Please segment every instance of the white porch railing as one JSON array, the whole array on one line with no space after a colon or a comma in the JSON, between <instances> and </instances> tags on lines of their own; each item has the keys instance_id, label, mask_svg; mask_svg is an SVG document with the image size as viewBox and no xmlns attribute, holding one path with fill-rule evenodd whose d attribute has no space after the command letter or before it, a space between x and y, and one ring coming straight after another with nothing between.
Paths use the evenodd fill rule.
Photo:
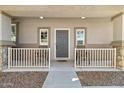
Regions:
<instances>
[{"instance_id":1,"label":"white porch railing","mask_svg":"<svg viewBox=\"0 0 124 93\"><path fill-rule=\"evenodd\" d=\"M116 67L116 49L114 48L76 48L75 51L75 68L80 67Z\"/></svg>"},{"instance_id":2,"label":"white porch railing","mask_svg":"<svg viewBox=\"0 0 124 93\"><path fill-rule=\"evenodd\" d=\"M17 67L50 67L50 48L8 48L8 68Z\"/></svg>"}]
</instances>

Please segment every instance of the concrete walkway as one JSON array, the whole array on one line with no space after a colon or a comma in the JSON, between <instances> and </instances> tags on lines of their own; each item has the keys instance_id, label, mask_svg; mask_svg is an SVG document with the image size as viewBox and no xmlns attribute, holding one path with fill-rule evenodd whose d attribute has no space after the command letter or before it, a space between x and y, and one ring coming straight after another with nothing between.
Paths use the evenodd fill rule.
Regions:
<instances>
[{"instance_id":1,"label":"concrete walkway","mask_svg":"<svg viewBox=\"0 0 124 93\"><path fill-rule=\"evenodd\" d=\"M43 88L82 88L82 87L75 71L71 64L67 63L63 62L65 63L59 62L61 63L56 62L58 63L54 63L56 64L54 67L54 64L51 66L51 69L44 83Z\"/></svg>"}]
</instances>

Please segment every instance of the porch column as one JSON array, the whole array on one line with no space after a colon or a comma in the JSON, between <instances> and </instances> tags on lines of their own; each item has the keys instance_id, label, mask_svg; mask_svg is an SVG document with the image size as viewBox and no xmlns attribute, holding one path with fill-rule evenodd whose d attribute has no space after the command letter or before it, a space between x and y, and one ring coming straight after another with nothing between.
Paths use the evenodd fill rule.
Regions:
<instances>
[{"instance_id":1,"label":"porch column","mask_svg":"<svg viewBox=\"0 0 124 93\"><path fill-rule=\"evenodd\" d=\"M115 49L116 47L116 67L120 69L124 69L124 14L122 13L120 13L118 14L112 18L113 24L113 40L112 45Z\"/></svg>"},{"instance_id":2,"label":"porch column","mask_svg":"<svg viewBox=\"0 0 124 93\"><path fill-rule=\"evenodd\" d=\"M9 49L7 48L13 45L13 44L10 39L11 31L11 17L5 13L1 11L0 12L0 72L5 64L7 66L8 57L7 54L8 51L7 50Z\"/></svg>"}]
</instances>

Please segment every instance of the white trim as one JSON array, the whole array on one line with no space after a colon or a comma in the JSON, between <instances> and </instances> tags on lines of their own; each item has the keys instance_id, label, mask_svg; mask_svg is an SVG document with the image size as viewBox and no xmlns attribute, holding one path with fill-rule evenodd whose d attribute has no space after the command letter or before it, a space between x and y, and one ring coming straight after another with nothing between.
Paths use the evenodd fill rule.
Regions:
<instances>
[{"instance_id":1,"label":"white trim","mask_svg":"<svg viewBox=\"0 0 124 93\"><path fill-rule=\"evenodd\" d=\"M48 45L49 32L50 31L46 28L42 28L38 31L40 32L39 35L39 40L40 38L39 43L41 45ZM41 42L41 33L42 31L46 31L47 33L47 42Z\"/></svg>"},{"instance_id":2,"label":"white trim","mask_svg":"<svg viewBox=\"0 0 124 93\"><path fill-rule=\"evenodd\" d=\"M77 32L83 31L84 32L83 37L83 41L84 39L83 44L84 46L85 44L85 34L86 30L84 28L82 29L76 29L76 46L78 46L77 41L78 41L77 38ZM79 46L80 46L80 45L79 44ZM82 45L81 44L81 46L82 46Z\"/></svg>"},{"instance_id":3,"label":"white trim","mask_svg":"<svg viewBox=\"0 0 124 93\"><path fill-rule=\"evenodd\" d=\"M66 60L70 59L70 28L55 28L54 31L54 59L57 60ZM56 55L56 30L68 30L68 57L66 58L57 58Z\"/></svg>"}]
</instances>

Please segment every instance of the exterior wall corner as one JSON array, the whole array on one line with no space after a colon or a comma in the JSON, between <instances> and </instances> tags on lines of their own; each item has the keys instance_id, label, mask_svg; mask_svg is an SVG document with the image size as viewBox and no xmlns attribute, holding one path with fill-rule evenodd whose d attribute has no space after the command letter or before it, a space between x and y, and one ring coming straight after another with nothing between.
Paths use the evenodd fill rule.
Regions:
<instances>
[{"instance_id":1,"label":"exterior wall corner","mask_svg":"<svg viewBox=\"0 0 124 93\"><path fill-rule=\"evenodd\" d=\"M119 69L124 69L124 41L113 41L112 44L113 48L116 48L116 67Z\"/></svg>"}]
</instances>

